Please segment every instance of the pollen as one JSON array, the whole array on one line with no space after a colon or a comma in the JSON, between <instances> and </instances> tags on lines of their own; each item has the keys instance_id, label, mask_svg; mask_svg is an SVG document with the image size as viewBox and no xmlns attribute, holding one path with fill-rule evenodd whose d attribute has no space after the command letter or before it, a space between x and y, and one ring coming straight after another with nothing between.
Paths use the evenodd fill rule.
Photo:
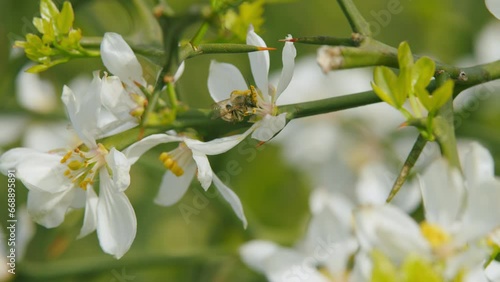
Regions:
<instances>
[{"instance_id":1,"label":"pollen","mask_svg":"<svg viewBox=\"0 0 500 282\"><path fill-rule=\"evenodd\" d=\"M161 153L159 158L167 169L169 169L172 173L178 177L183 175L184 174L184 170L182 168L178 163L172 156L165 152Z\"/></svg>"},{"instance_id":2,"label":"pollen","mask_svg":"<svg viewBox=\"0 0 500 282\"><path fill-rule=\"evenodd\" d=\"M79 169L85 166L85 164L77 160L72 160L74 161L69 162L67 166L68 166L69 169L74 171Z\"/></svg>"},{"instance_id":3,"label":"pollen","mask_svg":"<svg viewBox=\"0 0 500 282\"><path fill-rule=\"evenodd\" d=\"M440 226L423 221L420 225L422 235L424 236L433 248L435 248L440 247L451 241L451 239L450 235L443 230Z\"/></svg>"}]
</instances>

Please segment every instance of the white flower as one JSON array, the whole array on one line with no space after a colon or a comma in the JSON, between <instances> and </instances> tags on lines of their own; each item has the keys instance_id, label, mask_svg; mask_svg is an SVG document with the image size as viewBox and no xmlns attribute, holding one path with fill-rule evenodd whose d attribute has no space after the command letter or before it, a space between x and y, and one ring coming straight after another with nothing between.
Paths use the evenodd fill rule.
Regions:
<instances>
[{"instance_id":1,"label":"white flower","mask_svg":"<svg viewBox=\"0 0 500 282\"><path fill-rule=\"evenodd\" d=\"M355 214L356 222L356 233L363 252L368 253L374 250L380 251L396 264L400 264L410 256L417 256L425 260L438 263L444 263L445 267L442 274L446 279L451 279L457 276L460 272L465 271L466 277L464 281L485 281L485 273L482 265L488 257L489 249L483 244L494 229L500 227L500 207L496 204L500 196L500 182L494 178L493 169L493 160L485 148L473 142L462 156L465 179L456 168L450 168L446 161L440 158L430 165L421 178L421 186L425 215L425 220L418 224L404 212L390 205L361 207Z\"/></svg>"},{"instance_id":2,"label":"white flower","mask_svg":"<svg viewBox=\"0 0 500 282\"><path fill-rule=\"evenodd\" d=\"M15 168L17 172L17 176L29 190L28 199L28 211L35 221L44 226L50 228L60 225L69 209L74 208L86 207L84 221L79 237L83 237L96 229L98 234L101 247L106 252L119 258L130 248L136 233L136 218L132 207L124 192L130 184L129 172L130 164L124 154L113 148L109 150L95 141L109 131L116 131L113 126L120 127L128 121L107 122L102 120L102 112L115 113L122 111L119 103L103 105L101 102L104 95L102 89L106 83L95 73L94 78L88 90L84 93L79 92L75 93L65 86L63 90L62 99L64 103L73 128L87 149L57 149L44 153L29 148L16 148L8 151L0 157L0 170L5 174L7 170ZM100 185L98 198L92 186L98 174Z\"/></svg>"},{"instance_id":3,"label":"white flower","mask_svg":"<svg viewBox=\"0 0 500 282\"><path fill-rule=\"evenodd\" d=\"M268 83L268 76L270 63L268 51L262 51L249 53L249 58L252 72L257 88L257 106L255 113L258 119L250 130L253 130L252 138L262 141L268 141L286 125L286 113L277 113L276 101L289 84L293 75L294 59L296 55L296 51L292 42L286 42L282 54L283 67L280 80L276 89ZM209 92L216 103L230 98L231 93L236 90L247 90L251 88L246 84L245 80L239 70L231 64L212 61L210 66L208 82ZM262 38L255 33L252 26L250 26L247 35L247 44L262 47L267 47ZM290 34L287 38L291 38Z\"/></svg>"},{"instance_id":4,"label":"white flower","mask_svg":"<svg viewBox=\"0 0 500 282\"><path fill-rule=\"evenodd\" d=\"M196 174L199 181L203 188L207 190L213 182L221 195L231 206L235 213L242 222L246 229L247 221L243 211L242 205L237 195L220 180L211 168L207 155L215 155L223 153L231 149L248 136L251 131L247 131L243 134L237 135L212 140L208 142L204 142L175 134L157 134L151 135L133 144L126 149L124 153L132 164L136 162L142 154L151 148L160 144L174 142L179 142L178 147L170 152L164 152L160 155L160 159L168 170L164 175L161 183L159 192L155 200L157 204L168 206L175 204L182 198Z\"/></svg>"},{"instance_id":5,"label":"white flower","mask_svg":"<svg viewBox=\"0 0 500 282\"><path fill-rule=\"evenodd\" d=\"M487 7L491 14L493 14L496 18L500 19L500 3L496 0L485 0L486 7Z\"/></svg>"},{"instance_id":6,"label":"white flower","mask_svg":"<svg viewBox=\"0 0 500 282\"><path fill-rule=\"evenodd\" d=\"M245 244L240 248L240 254L244 262L253 269L266 275L270 281L282 282L289 281L328 281L332 278L336 281L345 281L350 276L349 265L349 260L358 247L357 243L353 234L352 223L352 204L344 197L337 195L329 195L326 190L320 188L315 190L310 203L312 218L309 224L307 233L302 241L295 248L283 248L269 241L255 240Z\"/></svg>"}]
</instances>

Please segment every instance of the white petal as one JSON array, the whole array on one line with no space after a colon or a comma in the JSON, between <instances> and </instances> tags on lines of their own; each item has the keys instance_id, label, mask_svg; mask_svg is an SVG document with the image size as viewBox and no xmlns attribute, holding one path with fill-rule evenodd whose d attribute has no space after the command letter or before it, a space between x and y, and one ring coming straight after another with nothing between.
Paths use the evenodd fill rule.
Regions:
<instances>
[{"instance_id":1,"label":"white petal","mask_svg":"<svg viewBox=\"0 0 500 282\"><path fill-rule=\"evenodd\" d=\"M498 19L500 19L500 2L497 0L485 0L486 7L487 7L491 14L492 14Z\"/></svg>"},{"instance_id":2,"label":"white petal","mask_svg":"<svg viewBox=\"0 0 500 282\"><path fill-rule=\"evenodd\" d=\"M266 115L263 119L258 122L259 125L252 134L252 138L265 142L268 141L275 135L285 127L286 123L286 113L283 113L277 116Z\"/></svg>"},{"instance_id":3,"label":"white petal","mask_svg":"<svg viewBox=\"0 0 500 282\"><path fill-rule=\"evenodd\" d=\"M243 245L240 249L240 255L243 261L252 268L266 275L269 282L288 282L292 281L309 282L325 282L330 281L317 270L314 258L308 257L292 249L282 248L271 242L259 240L255 240Z\"/></svg>"},{"instance_id":4,"label":"white petal","mask_svg":"<svg viewBox=\"0 0 500 282\"><path fill-rule=\"evenodd\" d=\"M163 176L159 191L154 201L157 204L163 206L170 206L176 203L183 197L190 185L195 175L196 171L196 165L194 161L191 161L184 170L184 174L179 177L173 174L170 170L166 172Z\"/></svg>"},{"instance_id":5,"label":"white petal","mask_svg":"<svg viewBox=\"0 0 500 282\"><path fill-rule=\"evenodd\" d=\"M213 177L213 181L215 186L218 190L222 196L230 205L237 216L242 222L245 229L247 226L247 220L244 214L243 208L240 200L238 196L228 187L214 174Z\"/></svg>"},{"instance_id":6,"label":"white petal","mask_svg":"<svg viewBox=\"0 0 500 282\"><path fill-rule=\"evenodd\" d=\"M282 54L282 58L283 66L281 76L277 87L276 100L282 92L287 88L292 78L294 70L294 66L295 62L294 60L296 56L296 50L292 42L286 42ZM287 39L292 39L291 35L287 35Z\"/></svg>"},{"instance_id":7,"label":"white petal","mask_svg":"<svg viewBox=\"0 0 500 282\"><path fill-rule=\"evenodd\" d=\"M128 159L131 165L135 163L145 152L158 145L164 143L174 142L179 141L179 142L183 140L182 138L165 134L154 134L144 138L137 142L131 145L124 150L123 153Z\"/></svg>"},{"instance_id":8,"label":"white petal","mask_svg":"<svg viewBox=\"0 0 500 282\"><path fill-rule=\"evenodd\" d=\"M219 63L214 60L212 60L210 65L208 81L208 86L209 92L212 98L215 102L219 102L226 99L230 99L230 94L235 90L244 90L249 89L241 73L234 65L226 63Z\"/></svg>"},{"instance_id":9,"label":"white petal","mask_svg":"<svg viewBox=\"0 0 500 282\"><path fill-rule=\"evenodd\" d=\"M268 76L270 64L269 51L260 51L248 53L252 72L257 87L262 93L266 98L268 95ZM263 39L255 33L252 25L250 25L247 34L246 44L261 47L267 47Z\"/></svg>"},{"instance_id":10,"label":"white petal","mask_svg":"<svg viewBox=\"0 0 500 282\"><path fill-rule=\"evenodd\" d=\"M103 251L114 256L118 259L126 253L132 244L136 234L137 224L135 213L132 206L127 197L123 192L116 192L111 186L111 180L107 172L101 171L100 176L100 192L97 210L97 232L100 244Z\"/></svg>"},{"instance_id":11,"label":"white petal","mask_svg":"<svg viewBox=\"0 0 500 282\"><path fill-rule=\"evenodd\" d=\"M464 202L465 190L463 180L459 171L455 169L451 169L448 164L444 159L436 159L427 169L424 173L421 179L421 186L423 202L425 209L426 220L440 226L446 230L451 230L453 226L456 222Z\"/></svg>"},{"instance_id":12,"label":"white petal","mask_svg":"<svg viewBox=\"0 0 500 282\"><path fill-rule=\"evenodd\" d=\"M470 151L466 155L464 159L463 166L464 170L465 178L468 184L469 192L476 187L483 181L491 180L494 176L494 162L492 157L488 150L476 142L470 143Z\"/></svg>"},{"instance_id":13,"label":"white petal","mask_svg":"<svg viewBox=\"0 0 500 282\"><path fill-rule=\"evenodd\" d=\"M89 234L95 230L97 225L97 210L98 198L92 186L88 186L86 193L86 198L85 213L83 223L83 225L77 238L78 239L82 238Z\"/></svg>"},{"instance_id":14,"label":"white petal","mask_svg":"<svg viewBox=\"0 0 500 282\"><path fill-rule=\"evenodd\" d=\"M63 87L62 100L65 105L67 114L75 131L81 139L88 147L92 148L96 146L95 140L98 134L97 121L101 105L99 94L101 90L101 80L97 72L94 72L94 77L86 92L85 93L73 92L69 87L65 86Z\"/></svg>"},{"instance_id":15,"label":"white petal","mask_svg":"<svg viewBox=\"0 0 500 282\"><path fill-rule=\"evenodd\" d=\"M207 155L215 155L224 153L233 148L246 138L251 132L251 130L244 131L244 133L227 137L218 138L207 142L204 142L197 140L185 138L184 141L185 143L191 150L200 152Z\"/></svg>"},{"instance_id":16,"label":"white petal","mask_svg":"<svg viewBox=\"0 0 500 282\"><path fill-rule=\"evenodd\" d=\"M202 187L206 190L207 190L212 182L213 172L212 170L209 162L207 156L202 153L195 151L193 151L193 158L196 163L198 169L197 176L198 179Z\"/></svg>"},{"instance_id":17,"label":"white petal","mask_svg":"<svg viewBox=\"0 0 500 282\"><path fill-rule=\"evenodd\" d=\"M279 246L273 242L260 240L253 240L243 245L239 248L239 252L242 259L248 266L257 271L264 273L266 266L265 262L267 258L268 258L278 250Z\"/></svg>"},{"instance_id":18,"label":"white petal","mask_svg":"<svg viewBox=\"0 0 500 282\"><path fill-rule=\"evenodd\" d=\"M174 82L178 81L182 75L185 69L185 62L183 61L179 66L175 74L174 75Z\"/></svg>"},{"instance_id":19,"label":"white petal","mask_svg":"<svg viewBox=\"0 0 500 282\"><path fill-rule=\"evenodd\" d=\"M485 272L485 274L491 282L492 281L500 281L500 262L494 260L490 262L490 264L486 267Z\"/></svg>"},{"instance_id":20,"label":"white petal","mask_svg":"<svg viewBox=\"0 0 500 282\"><path fill-rule=\"evenodd\" d=\"M387 197L389 194L394 181L397 177L386 165L380 162L373 162L363 166L358 182L356 185L356 193L360 203L378 205L385 204ZM419 188L420 181L406 181L405 183L394 199L392 200L391 204L395 205L407 212L412 212L418 207L421 201L421 196Z\"/></svg>"},{"instance_id":21,"label":"white petal","mask_svg":"<svg viewBox=\"0 0 500 282\"><path fill-rule=\"evenodd\" d=\"M126 190L130 184L130 175L129 173L131 164L125 155L114 148L112 148L109 153L106 157L106 162L111 170L112 172L112 185L113 189L117 192L122 192Z\"/></svg>"},{"instance_id":22,"label":"white petal","mask_svg":"<svg viewBox=\"0 0 500 282\"><path fill-rule=\"evenodd\" d=\"M62 157L55 154L43 153L27 148L15 148L4 153L0 159L0 168L4 174L9 169L16 168L16 175L28 189L41 192L58 193L67 190L72 189L74 186L70 179L64 176L64 171L68 169L66 166L60 163Z\"/></svg>"},{"instance_id":23,"label":"white petal","mask_svg":"<svg viewBox=\"0 0 500 282\"><path fill-rule=\"evenodd\" d=\"M363 207L355 213L357 235L362 249L368 252L375 248L381 251L396 262L401 262L410 254L426 256L430 254L430 248L422 234L418 225L412 218L402 211L389 205L369 207Z\"/></svg>"},{"instance_id":24,"label":"white petal","mask_svg":"<svg viewBox=\"0 0 500 282\"><path fill-rule=\"evenodd\" d=\"M110 32L106 32L101 45L101 57L104 64L110 72L118 77L127 84L132 85L134 81L139 83L145 86L145 82L143 78L142 66L140 64L131 48L119 34Z\"/></svg>"},{"instance_id":25,"label":"white petal","mask_svg":"<svg viewBox=\"0 0 500 282\"><path fill-rule=\"evenodd\" d=\"M480 237L484 237L494 229L500 227L500 205L498 205L498 199L500 199L500 181L492 178L491 180L483 182L471 193L468 193L467 202L467 207L462 222L461 230L457 232L457 240L462 240L464 243Z\"/></svg>"},{"instance_id":26,"label":"white petal","mask_svg":"<svg viewBox=\"0 0 500 282\"><path fill-rule=\"evenodd\" d=\"M73 200L77 188L55 193L39 192L41 191L31 190L28 194L27 204L29 213L35 222L47 228L52 228L60 225L63 221L66 213Z\"/></svg>"},{"instance_id":27,"label":"white petal","mask_svg":"<svg viewBox=\"0 0 500 282\"><path fill-rule=\"evenodd\" d=\"M25 66L19 73L16 80L17 95L17 99L20 105L31 111L42 113L48 113L54 110L57 106L57 99L54 87L50 81L41 78L39 74L28 73L24 71L29 67Z\"/></svg>"}]
</instances>

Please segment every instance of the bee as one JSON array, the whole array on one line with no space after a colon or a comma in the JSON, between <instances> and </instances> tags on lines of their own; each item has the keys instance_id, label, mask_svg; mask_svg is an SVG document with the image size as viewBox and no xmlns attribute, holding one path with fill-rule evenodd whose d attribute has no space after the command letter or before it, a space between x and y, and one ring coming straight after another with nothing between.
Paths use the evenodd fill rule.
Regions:
<instances>
[{"instance_id":1,"label":"bee","mask_svg":"<svg viewBox=\"0 0 500 282\"><path fill-rule=\"evenodd\" d=\"M243 121L245 117L251 115L255 114L255 110L257 107L257 97L258 93L254 86L250 86L250 90L236 90L230 93L230 98L219 102L213 106L214 114L213 118L220 118L224 120L230 122L239 122Z\"/></svg>"}]
</instances>

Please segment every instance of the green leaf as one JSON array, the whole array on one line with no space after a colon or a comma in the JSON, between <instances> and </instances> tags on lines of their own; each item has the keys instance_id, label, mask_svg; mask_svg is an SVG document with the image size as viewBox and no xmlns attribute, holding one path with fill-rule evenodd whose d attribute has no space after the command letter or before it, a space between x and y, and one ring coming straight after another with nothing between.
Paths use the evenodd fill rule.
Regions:
<instances>
[{"instance_id":1,"label":"green leaf","mask_svg":"<svg viewBox=\"0 0 500 282\"><path fill-rule=\"evenodd\" d=\"M431 59L427 57L422 57L416 61L412 69L412 85L415 87L420 87L425 88L429 84L431 79L434 75L435 71L435 62Z\"/></svg>"},{"instance_id":2,"label":"green leaf","mask_svg":"<svg viewBox=\"0 0 500 282\"><path fill-rule=\"evenodd\" d=\"M44 65L40 64L41 65L35 65L27 69L26 72L31 73L39 73L44 71L48 69L49 67L48 65Z\"/></svg>"},{"instance_id":3,"label":"green leaf","mask_svg":"<svg viewBox=\"0 0 500 282\"><path fill-rule=\"evenodd\" d=\"M59 34L67 34L70 30L73 24L74 20L74 12L72 6L70 2L67 1L63 3L63 7L60 14L56 17L56 26Z\"/></svg>"},{"instance_id":4,"label":"green leaf","mask_svg":"<svg viewBox=\"0 0 500 282\"><path fill-rule=\"evenodd\" d=\"M425 108L427 111L431 112L435 109L434 105L434 101L430 95L430 93L423 87L418 86L414 89L417 97L420 102Z\"/></svg>"},{"instance_id":5,"label":"green leaf","mask_svg":"<svg viewBox=\"0 0 500 282\"><path fill-rule=\"evenodd\" d=\"M42 18L34 17L32 22L33 24L39 32L43 34L44 32L44 25L43 20Z\"/></svg>"},{"instance_id":6,"label":"green leaf","mask_svg":"<svg viewBox=\"0 0 500 282\"><path fill-rule=\"evenodd\" d=\"M265 9L263 8L264 2L263 0L258 0L253 2L243 2L239 7L238 14L231 10L226 13L223 18L224 24L225 27L236 35L240 40L245 41L247 33L248 27L251 23L253 25L256 33L259 33L261 27L264 22L263 14Z\"/></svg>"},{"instance_id":7,"label":"green leaf","mask_svg":"<svg viewBox=\"0 0 500 282\"><path fill-rule=\"evenodd\" d=\"M372 82L372 86L376 94L383 100L391 105L396 108L400 108L403 104L406 97L401 100L401 96L406 94L401 92L398 83L398 79L394 72L389 68L384 66L380 66L374 68L374 85Z\"/></svg>"},{"instance_id":8,"label":"green leaf","mask_svg":"<svg viewBox=\"0 0 500 282\"><path fill-rule=\"evenodd\" d=\"M407 42L402 42L398 48L398 60L400 72L399 76L400 82L401 87L402 85L402 91L406 93L412 93L412 79L413 57L410 48Z\"/></svg>"},{"instance_id":9,"label":"green leaf","mask_svg":"<svg viewBox=\"0 0 500 282\"><path fill-rule=\"evenodd\" d=\"M434 102L434 109L438 109L442 107L451 97L453 93L454 84L453 80L448 80L438 88L432 93L432 98Z\"/></svg>"},{"instance_id":10,"label":"green leaf","mask_svg":"<svg viewBox=\"0 0 500 282\"><path fill-rule=\"evenodd\" d=\"M40 5L40 13L43 19L50 20L54 18L55 16L59 14L59 11L55 3L50 0L41 0Z\"/></svg>"}]
</instances>

